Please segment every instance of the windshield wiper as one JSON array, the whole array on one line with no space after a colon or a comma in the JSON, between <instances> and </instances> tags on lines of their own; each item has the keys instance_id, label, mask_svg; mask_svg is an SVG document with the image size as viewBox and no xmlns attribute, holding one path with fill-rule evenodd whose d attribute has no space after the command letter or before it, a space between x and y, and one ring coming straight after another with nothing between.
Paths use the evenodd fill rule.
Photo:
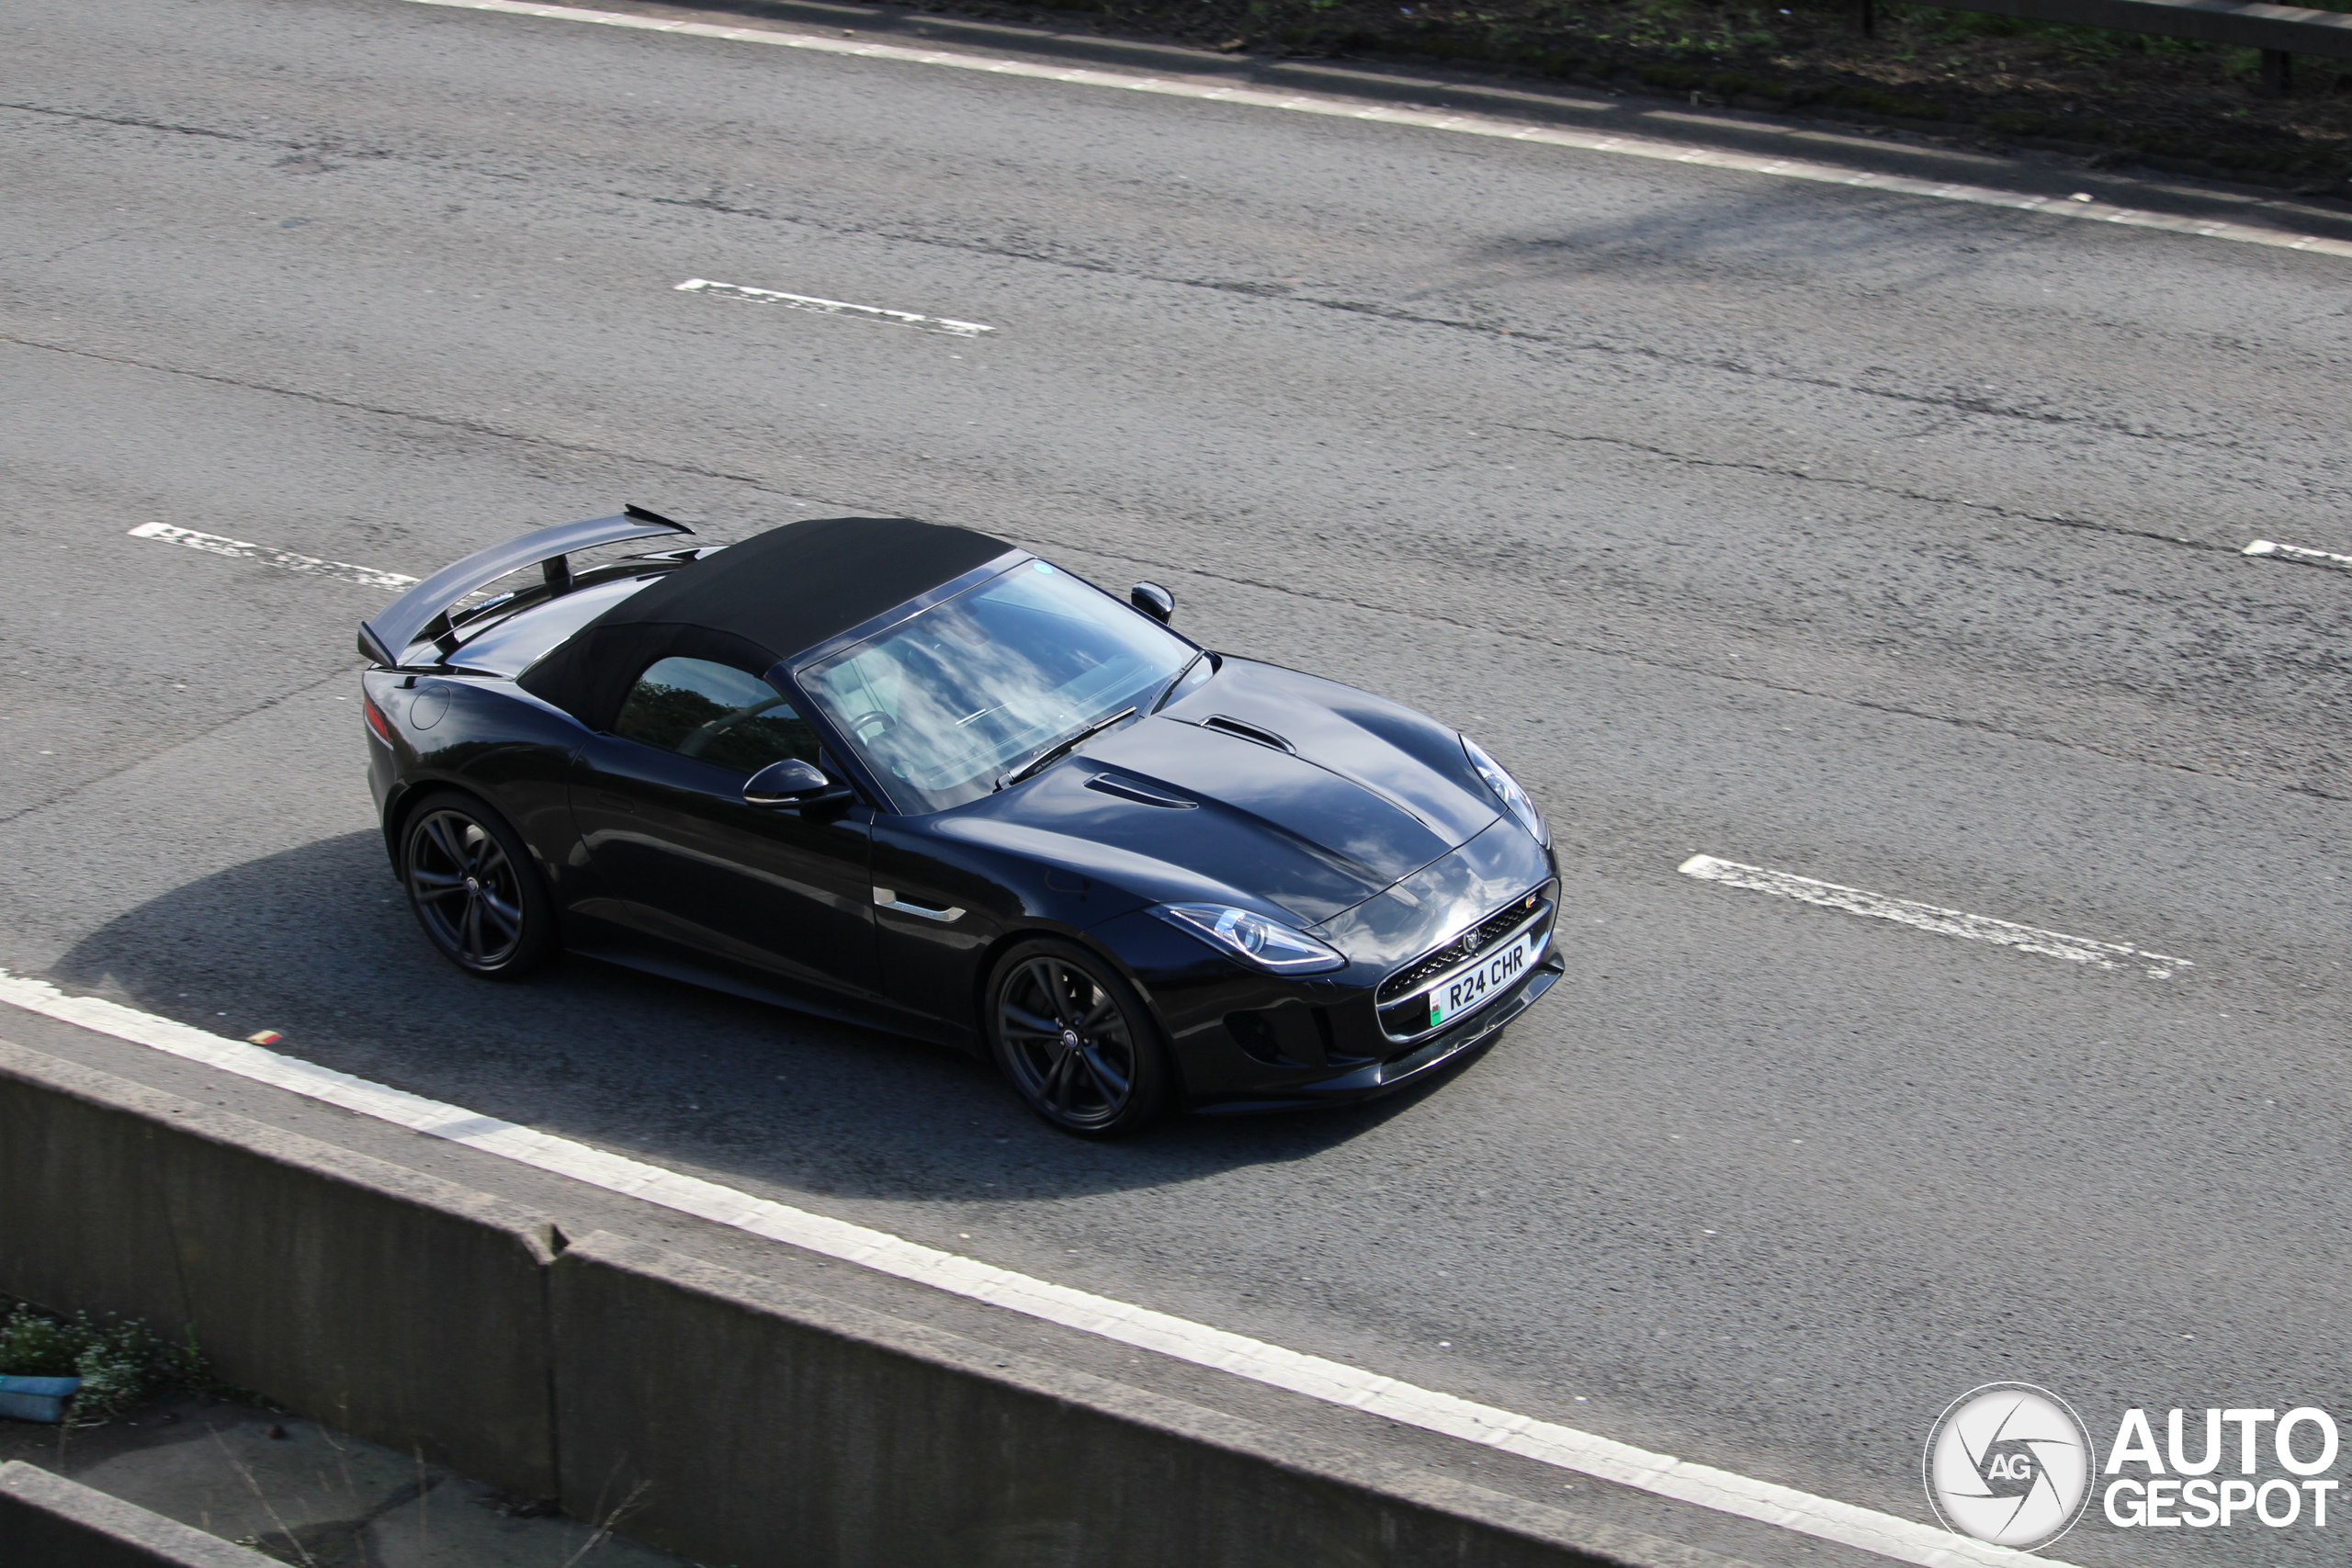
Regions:
<instances>
[{"instance_id":1,"label":"windshield wiper","mask_svg":"<svg viewBox=\"0 0 2352 1568\"><path fill-rule=\"evenodd\" d=\"M1208 655L1204 649L1197 651L1160 690L1148 710L1155 715L1165 705L1190 673Z\"/></svg>"},{"instance_id":2,"label":"windshield wiper","mask_svg":"<svg viewBox=\"0 0 2352 1568\"><path fill-rule=\"evenodd\" d=\"M1090 738L1134 715L1139 710L1131 705L1068 736L1041 750L1000 778L995 788L1001 790L1029 776L1052 761L1068 752Z\"/></svg>"}]
</instances>

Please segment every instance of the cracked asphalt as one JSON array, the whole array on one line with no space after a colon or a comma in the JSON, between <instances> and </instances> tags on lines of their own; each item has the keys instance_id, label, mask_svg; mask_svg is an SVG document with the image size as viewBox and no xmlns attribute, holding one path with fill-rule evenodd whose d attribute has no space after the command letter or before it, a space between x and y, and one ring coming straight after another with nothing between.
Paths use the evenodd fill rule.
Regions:
<instances>
[{"instance_id":1,"label":"cracked asphalt","mask_svg":"<svg viewBox=\"0 0 2352 1568\"><path fill-rule=\"evenodd\" d=\"M1922 1518L1917 1446L1948 1400L1986 1380L2025 1378L2064 1393L2104 1443L2126 1406L2352 1404L2345 1364L2346 687L2352 574L2240 555L2253 538L2352 552L2346 264L2324 257L1408 129L372 0L17 0L0 15L0 964L236 1034L277 1028L296 1055L1075 1284L1824 1495ZM1428 1095L1337 1116L1174 1124L1133 1146L1082 1147L1040 1130L973 1064L580 962L520 988L474 987L437 968L391 899L362 780L351 629L378 594L125 536L150 519L413 575L525 527L631 501L741 536L794 516L904 513L992 529L1106 582L1167 581L1197 637L1399 695L1473 731L1530 784L1563 843L1571 981L1489 1055ZM2157 982L1874 924L1674 875L1693 852L2192 959ZM2332 1562L2315 1530L2127 1533L2093 1520L2062 1551L2085 1564ZM693 276L990 324L978 340L675 291ZM1762 1562L1838 1554L1693 1522L1596 1488L1569 1502Z\"/></svg>"}]
</instances>

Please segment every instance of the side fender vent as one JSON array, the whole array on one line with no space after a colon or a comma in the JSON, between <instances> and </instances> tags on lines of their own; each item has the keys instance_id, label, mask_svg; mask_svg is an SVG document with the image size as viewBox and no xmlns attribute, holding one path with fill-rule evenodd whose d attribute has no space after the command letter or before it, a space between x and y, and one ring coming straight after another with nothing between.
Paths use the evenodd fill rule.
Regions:
<instances>
[{"instance_id":1,"label":"side fender vent","mask_svg":"<svg viewBox=\"0 0 2352 1568\"><path fill-rule=\"evenodd\" d=\"M1243 739L1294 755L1296 750L1289 740L1273 732L1229 716L1220 715L1208 717L1201 721L1202 728L1223 731Z\"/></svg>"},{"instance_id":2,"label":"side fender vent","mask_svg":"<svg viewBox=\"0 0 2352 1568\"><path fill-rule=\"evenodd\" d=\"M1199 804L1194 800L1130 780L1109 774L1098 774L1087 781L1086 787L1114 797L1138 804L1170 809L1193 809Z\"/></svg>"}]
</instances>

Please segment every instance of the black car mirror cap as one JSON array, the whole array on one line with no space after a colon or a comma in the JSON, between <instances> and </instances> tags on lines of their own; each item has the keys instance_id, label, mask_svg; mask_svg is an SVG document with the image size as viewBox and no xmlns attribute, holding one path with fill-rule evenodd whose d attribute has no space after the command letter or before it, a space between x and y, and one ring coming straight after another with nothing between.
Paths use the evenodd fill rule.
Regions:
<instances>
[{"instance_id":1,"label":"black car mirror cap","mask_svg":"<svg viewBox=\"0 0 2352 1568\"><path fill-rule=\"evenodd\" d=\"M1177 606L1175 597L1170 590L1150 581L1138 581L1130 589L1129 601L1134 607L1164 625L1170 621Z\"/></svg>"},{"instance_id":2,"label":"black car mirror cap","mask_svg":"<svg viewBox=\"0 0 2352 1568\"><path fill-rule=\"evenodd\" d=\"M749 805L766 807L807 805L831 799L848 798L849 791L834 784L823 771L802 759L789 758L770 764L752 774L743 784L742 798Z\"/></svg>"}]
</instances>

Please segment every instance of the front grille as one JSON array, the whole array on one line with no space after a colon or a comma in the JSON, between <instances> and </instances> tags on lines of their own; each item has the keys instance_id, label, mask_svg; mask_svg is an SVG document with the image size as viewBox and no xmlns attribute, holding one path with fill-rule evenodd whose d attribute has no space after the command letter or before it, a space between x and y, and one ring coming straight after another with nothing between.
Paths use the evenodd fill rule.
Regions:
<instances>
[{"instance_id":1,"label":"front grille","mask_svg":"<svg viewBox=\"0 0 2352 1568\"><path fill-rule=\"evenodd\" d=\"M1547 884L1509 905L1455 940L1424 955L1383 981L1375 993L1376 1005L1384 1008L1412 996L1424 982L1478 954L1521 925L1544 903L1550 887Z\"/></svg>"},{"instance_id":2,"label":"front grille","mask_svg":"<svg viewBox=\"0 0 2352 1568\"><path fill-rule=\"evenodd\" d=\"M1486 952L1531 924L1547 925L1554 912L1547 897L1553 890L1548 883L1483 920L1477 926L1393 974L1375 990L1375 1005L1381 1030L1390 1040L1410 1043L1452 1026L1453 1019L1432 1029L1423 992L1429 982ZM1498 996L1516 988L1516 982Z\"/></svg>"}]
</instances>

